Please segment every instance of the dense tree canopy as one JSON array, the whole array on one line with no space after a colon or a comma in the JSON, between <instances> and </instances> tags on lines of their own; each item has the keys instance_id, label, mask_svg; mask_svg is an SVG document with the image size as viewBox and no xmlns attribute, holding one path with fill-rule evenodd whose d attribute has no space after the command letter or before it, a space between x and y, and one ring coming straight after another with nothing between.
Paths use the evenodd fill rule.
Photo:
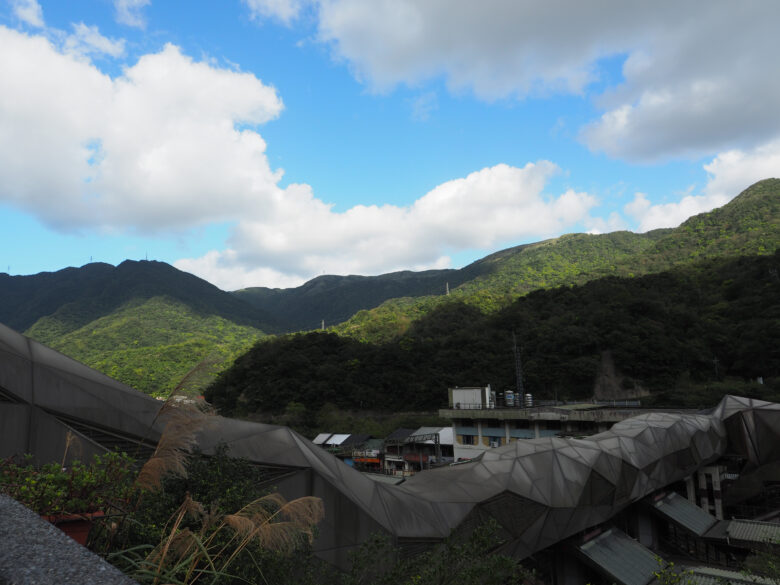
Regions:
<instances>
[{"instance_id":1,"label":"dense tree canopy","mask_svg":"<svg viewBox=\"0 0 780 585\"><path fill-rule=\"evenodd\" d=\"M329 402L341 407L401 410L438 408L446 401L446 387L491 384L500 391L516 386L512 336L515 331L521 347L526 389L540 397L580 399L592 396L604 353L609 351L626 387L640 386L670 402L704 400L698 392L721 392L724 381L746 383L763 376L765 392L774 391L780 371L780 252L773 255L709 261L658 274L634 278L607 277L583 285L531 292L500 311L488 315L456 298L435 308L395 340L379 344L365 343L326 332L314 332L261 341L210 387L206 397L226 413L280 412L292 400L313 410ZM741 392L761 391L747 386Z\"/></svg>"}]
</instances>

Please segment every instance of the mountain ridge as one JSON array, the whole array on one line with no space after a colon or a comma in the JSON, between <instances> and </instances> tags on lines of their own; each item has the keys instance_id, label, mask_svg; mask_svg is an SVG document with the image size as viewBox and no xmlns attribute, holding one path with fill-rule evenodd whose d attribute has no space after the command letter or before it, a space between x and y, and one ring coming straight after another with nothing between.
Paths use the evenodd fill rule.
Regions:
<instances>
[{"instance_id":1,"label":"mountain ridge","mask_svg":"<svg viewBox=\"0 0 780 585\"><path fill-rule=\"evenodd\" d=\"M706 258L773 253L780 242L780 179L765 179L750 186L723 207L691 217L678 227L653 230L643 234L621 231L604 234L566 234L556 238L497 252L477 262L488 262L498 266L452 290L452 296L489 312L505 307L515 299L534 290L572 284L583 284L593 279L611 276L631 277L658 272ZM402 324L408 324L449 299L439 296L413 299L391 299L369 311L360 311L349 320L333 328L338 334L351 336L362 341L387 341L406 331Z\"/></svg>"},{"instance_id":2,"label":"mountain ridge","mask_svg":"<svg viewBox=\"0 0 780 585\"><path fill-rule=\"evenodd\" d=\"M605 277L630 277L655 273L710 258L773 254L780 241L780 178L755 183L722 208L687 219L681 226L638 234L624 231L607 234L566 234L556 238L497 251L462 268L416 272L402 271L376 276L320 276L292 289L254 288L230 293L162 262L126 261L115 267L100 262L26 277L0 274L0 320L42 342L106 370L123 372L122 378L152 393L172 388L179 381L172 378L183 371L179 365L169 368L170 378L161 377L159 359L179 360L191 367L214 350L224 367L235 355L268 333L320 328L322 321L338 334L365 342L390 342L399 338L423 316L450 303L464 303L487 315L510 305L518 298L540 289L577 285ZM149 332L132 338L122 335L120 325L139 332L141 323ZM155 372L156 388L145 382L144 372ZM145 318L144 310L160 315L158 324ZM182 347L196 348L188 357ZM175 340L177 329L187 334ZM118 353L116 358L108 357L108 350ZM182 322L176 313L187 315Z\"/></svg>"}]
</instances>

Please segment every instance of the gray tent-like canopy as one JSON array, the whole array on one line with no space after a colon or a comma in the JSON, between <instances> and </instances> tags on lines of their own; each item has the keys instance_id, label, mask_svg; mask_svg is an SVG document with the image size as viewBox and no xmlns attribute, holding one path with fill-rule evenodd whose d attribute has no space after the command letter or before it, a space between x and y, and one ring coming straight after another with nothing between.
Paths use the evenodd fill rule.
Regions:
<instances>
[{"instance_id":1,"label":"gray tent-like canopy","mask_svg":"<svg viewBox=\"0 0 780 585\"><path fill-rule=\"evenodd\" d=\"M468 532L489 517L497 519L507 543L504 552L521 558L607 519L657 489L688 476L700 466L716 460L728 450L741 455L754 468L780 458L780 405L728 396L710 416L662 413L644 414L614 425L611 430L583 439L548 438L518 441L490 451L473 462L420 473L398 486L374 482L288 428L217 417L199 433L198 444L206 454L222 443L228 446L230 455L245 458L276 471L270 483L289 499L310 494L324 499L326 517L319 527L314 553L337 566L347 566L347 552L376 532L388 534L403 547L443 539L455 532ZM83 457L110 448L122 448L130 452L152 449L163 431L157 415L163 404L0 325L0 456L31 452L41 461L61 461L68 430L77 435L77 447L68 450Z\"/></svg>"}]
</instances>

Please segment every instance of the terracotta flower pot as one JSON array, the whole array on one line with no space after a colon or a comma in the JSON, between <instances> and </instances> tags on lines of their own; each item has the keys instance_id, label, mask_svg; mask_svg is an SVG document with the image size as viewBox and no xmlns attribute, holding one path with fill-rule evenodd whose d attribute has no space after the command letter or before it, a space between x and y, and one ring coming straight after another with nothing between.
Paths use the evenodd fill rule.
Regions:
<instances>
[{"instance_id":1,"label":"terracotta flower pot","mask_svg":"<svg viewBox=\"0 0 780 585\"><path fill-rule=\"evenodd\" d=\"M101 510L96 512L92 512L80 514L65 514L42 516L42 518L50 522L81 545L86 545L87 539L94 519L105 516Z\"/></svg>"}]
</instances>

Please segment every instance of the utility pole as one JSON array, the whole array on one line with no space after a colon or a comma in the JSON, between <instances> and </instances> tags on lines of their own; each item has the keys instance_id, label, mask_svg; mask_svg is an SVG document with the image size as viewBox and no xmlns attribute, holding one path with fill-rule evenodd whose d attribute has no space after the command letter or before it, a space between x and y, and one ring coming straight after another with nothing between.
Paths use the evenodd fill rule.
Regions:
<instances>
[{"instance_id":1,"label":"utility pole","mask_svg":"<svg viewBox=\"0 0 780 585\"><path fill-rule=\"evenodd\" d=\"M446 296L450 296L449 284L447 281L445 285Z\"/></svg>"},{"instance_id":2,"label":"utility pole","mask_svg":"<svg viewBox=\"0 0 780 585\"><path fill-rule=\"evenodd\" d=\"M325 323L324 318L321 323L321 330L324 331L325 331Z\"/></svg>"}]
</instances>

